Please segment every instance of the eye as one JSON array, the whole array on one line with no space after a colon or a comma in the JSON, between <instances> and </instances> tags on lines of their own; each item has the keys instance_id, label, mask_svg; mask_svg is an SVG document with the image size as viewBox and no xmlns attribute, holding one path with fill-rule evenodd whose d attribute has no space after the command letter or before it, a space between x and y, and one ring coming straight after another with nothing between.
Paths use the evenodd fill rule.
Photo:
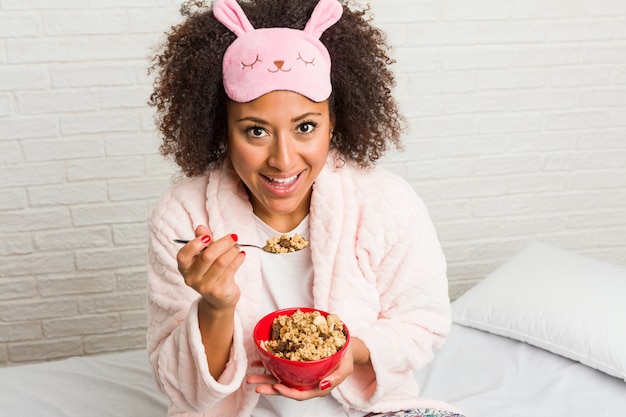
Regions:
<instances>
[{"instance_id":1,"label":"eye","mask_svg":"<svg viewBox=\"0 0 626 417\"><path fill-rule=\"evenodd\" d=\"M258 53L253 63L247 64L243 62L241 62L242 66L242 69L246 68L250 68L252 69L255 64L259 62L263 62L259 59Z\"/></svg>"},{"instance_id":2,"label":"eye","mask_svg":"<svg viewBox=\"0 0 626 417\"><path fill-rule=\"evenodd\" d=\"M317 126L317 124L313 122L304 122L297 126L297 132L301 134L308 134L313 132Z\"/></svg>"},{"instance_id":3,"label":"eye","mask_svg":"<svg viewBox=\"0 0 626 417\"><path fill-rule=\"evenodd\" d=\"M245 129L245 133L249 136L255 138L260 138L264 137L268 135L266 131L263 127L257 126L251 126Z\"/></svg>"},{"instance_id":4,"label":"eye","mask_svg":"<svg viewBox=\"0 0 626 417\"><path fill-rule=\"evenodd\" d=\"M313 65L314 65L314 62L315 58L311 59L311 61L308 61L302 57L300 53L298 53L298 57L297 60L300 60L304 62L305 64L305 66L310 64Z\"/></svg>"}]
</instances>

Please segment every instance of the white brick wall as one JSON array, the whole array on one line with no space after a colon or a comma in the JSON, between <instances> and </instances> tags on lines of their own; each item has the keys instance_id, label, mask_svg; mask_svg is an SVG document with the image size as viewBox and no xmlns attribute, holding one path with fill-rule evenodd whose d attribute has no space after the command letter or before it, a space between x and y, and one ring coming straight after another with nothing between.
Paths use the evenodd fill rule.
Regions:
<instances>
[{"instance_id":1,"label":"white brick wall","mask_svg":"<svg viewBox=\"0 0 626 417\"><path fill-rule=\"evenodd\" d=\"M452 296L457 296L523 246L528 239L537 239L599 258L626 265L626 70L626 2L581 0L503 0L393 1L375 0L372 7L395 46L400 71L398 93L412 128L407 135L408 152L387 158L386 164L411 181L430 206L448 259ZM413 10L398 20L402 4Z\"/></svg>"},{"instance_id":2,"label":"white brick wall","mask_svg":"<svg viewBox=\"0 0 626 417\"><path fill-rule=\"evenodd\" d=\"M387 32L397 59L398 97L410 123L405 152L390 154L382 163L409 180L428 204L448 259L452 296L457 296L534 238L598 258L626 264L626 2L611 0L372 0L375 19ZM165 30L178 20L178 0L0 0L0 366L142 347L145 333L145 229L151 206L169 182L174 170L159 157L151 110L145 103L150 92L146 58Z\"/></svg>"}]
</instances>

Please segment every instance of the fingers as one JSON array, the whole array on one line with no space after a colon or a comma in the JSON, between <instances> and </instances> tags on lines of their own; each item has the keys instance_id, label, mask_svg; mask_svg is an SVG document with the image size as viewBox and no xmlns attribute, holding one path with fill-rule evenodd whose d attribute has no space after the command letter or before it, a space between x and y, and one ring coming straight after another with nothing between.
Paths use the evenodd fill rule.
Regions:
<instances>
[{"instance_id":1,"label":"fingers","mask_svg":"<svg viewBox=\"0 0 626 417\"><path fill-rule=\"evenodd\" d=\"M300 390L286 386L277 381L277 379L270 374L255 374L247 376L246 380L247 384L256 385L255 391L260 394L269 395L279 395L293 399L298 401L302 401L317 397L321 397L329 395L331 391L334 387L330 377L323 379L317 387L307 390ZM342 376L339 381L335 383L338 385L343 379Z\"/></svg>"},{"instance_id":2,"label":"fingers","mask_svg":"<svg viewBox=\"0 0 626 417\"><path fill-rule=\"evenodd\" d=\"M210 233L210 231L206 226L202 225L199 225L195 230L195 236L198 237L211 234Z\"/></svg>"},{"instance_id":3,"label":"fingers","mask_svg":"<svg viewBox=\"0 0 626 417\"><path fill-rule=\"evenodd\" d=\"M246 379L246 383L256 385L255 392L266 395L279 395L293 399L298 401L302 401L317 397L321 397L329 395L333 389L342 383L344 379L354 371L353 357L352 352L348 350L339 365L329 374L321 380L317 387L307 390L301 391L287 386L280 383L271 374L255 374L249 375ZM251 363L251 367L263 367L262 363L256 360Z\"/></svg>"},{"instance_id":4,"label":"fingers","mask_svg":"<svg viewBox=\"0 0 626 417\"><path fill-rule=\"evenodd\" d=\"M268 373L262 374L255 374L249 375L246 379L246 383L253 385L269 385L271 386L278 383L278 380L272 375Z\"/></svg>"},{"instance_id":5,"label":"fingers","mask_svg":"<svg viewBox=\"0 0 626 417\"><path fill-rule=\"evenodd\" d=\"M319 389L321 388L316 388L308 390L298 390L294 388L291 388L285 385L279 383L270 386L272 391L276 393L273 395L279 395L290 398L297 401L303 401L317 397L321 397L329 395L331 391L330 389L324 390ZM263 386L259 385L256 390L258 392L263 394L267 394L270 390L267 386Z\"/></svg>"},{"instance_id":6,"label":"fingers","mask_svg":"<svg viewBox=\"0 0 626 417\"><path fill-rule=\"evenodd\" d=\"M349 349L346 354L335 370L334 370L320 381L317 387L311 390L301 391L291 388L281 384L275 384L272 388L281 395L300 401L316 397L328 396L332 390L343 382L354 370L353 358Z\"/></svg>"},{"instance_id":7,"label":"fingers","mask_svg":"<svg viewBox=\"0 0 626 417\"><path fill-rule=\"evenodd\" d=\"M329 374L321 380L318 386L321 391L329 392L335 387L342 383L348 376L354 372L354 358L351 349L348 349L337 367Z\"/></svg>"},{"instance_id":8,"label":"fingers","mask_svg":"<svg viewBox=\"0 0 626 417\"><path fill-rule=\"evenodd\" d=\"M196 238L188 242L185 246L180 249L177 255L178 270L184 275L188 270L190 270L197 257L209 244L212 240L211 236L205 233L202 233L200 226L196 231Z\"/></svg>"},{"instance_id":9,"label":"fingers","mask_svg":"<svg viewBox=\"0 0 626 417\"><path fill-rule=\"evenodd\" d=\"M207 245L198 255L193 267L197 269L198 273L206 274L206 271L213 269L217 275L221 275L225 273L234 273L239 265L231 265L235 259L240 254L240 250L236 245L237 236L233 234L221 238Z\"/></svg>"},{"instance_id":10,"label":"fingers","mask_svg":"<svg viewBox=\"0 0 626 417\"><path fill-rule=\"evenodd\" d=\"M245 255L236 245L237 235L231 234L214 241L210 235L204 233L209 231L204 227L197 227L196 232L197 237L185 245L178 253L177 257L178 267L187 285L193 288L204 297L211 306L217 308L234 305L238 300L240 292L234 280L234 275L245 259Z\"/></svg>"},{"instance_id":11,"label":"fingers","mask_svg":"<svg viewBox=\"0 0 626 417\"><path fill-rule=\"evenodd\" d=\"M203 275L221 255L225 254L229 249L237 249L236 246L237 235L228 235L214 242L212 237L197 230L200 234L188 243L178 252L177 259L179 270L184 276L189 273L193 273ZM221 259L220 265L225 266L240 250L236 250L231 255L229 259Z\"/></svg>"},{"instance_id":12,"label":"fingers","mask_svg":"<svg viewBox=\"0 0 626 417\"><path fill-rule=\"evenodd\" d=\"M275 377L265 370L264 366L260 360L253 360L250 365L257 368L263 369L263 373L247 375L249 376L246 379L246 383L253 385L257 385L255 391L260 394L269 395L280 395L278 391L274 387L279 381Z\"/></svg>"}]
</instances>

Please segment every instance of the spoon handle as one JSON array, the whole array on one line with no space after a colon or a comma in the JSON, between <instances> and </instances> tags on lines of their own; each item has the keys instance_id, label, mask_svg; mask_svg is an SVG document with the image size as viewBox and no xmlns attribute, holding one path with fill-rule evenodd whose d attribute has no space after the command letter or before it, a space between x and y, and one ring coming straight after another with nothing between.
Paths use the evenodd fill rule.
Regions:
<instances>
[{"instance_id":1,"label":"spoon handle","mask_svg":"<svg viewBox=\"0 0 626 417\"><path fill-rule=\"evenodd\" d=\"M263 250L265 250L265 249L257 245L249 244L238 244L235 246L242 247L251 247ZM190 242L190 240L176 239L172 240L176 243L182 244L186 244Z\"/></svg>"}]
</instances>

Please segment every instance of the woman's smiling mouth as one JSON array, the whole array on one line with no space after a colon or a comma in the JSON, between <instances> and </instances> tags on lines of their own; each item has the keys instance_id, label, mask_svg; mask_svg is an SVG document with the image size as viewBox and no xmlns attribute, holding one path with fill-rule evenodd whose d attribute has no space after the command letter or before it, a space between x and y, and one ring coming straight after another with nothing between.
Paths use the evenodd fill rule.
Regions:
<instances>
[{"instance_id":1,"label":"woman's smiling mouth","mask_svg":"<svg viewBox=\"0 0 626 417\"><path fill-rule=\"evenodd\" d=\"M290 192L294 189L302 173L297 174L289 177L283 178L272 177L260 174L262 177L269 190L274 193L278 193L283 194Z\"/></svg>"}]
</instances>

